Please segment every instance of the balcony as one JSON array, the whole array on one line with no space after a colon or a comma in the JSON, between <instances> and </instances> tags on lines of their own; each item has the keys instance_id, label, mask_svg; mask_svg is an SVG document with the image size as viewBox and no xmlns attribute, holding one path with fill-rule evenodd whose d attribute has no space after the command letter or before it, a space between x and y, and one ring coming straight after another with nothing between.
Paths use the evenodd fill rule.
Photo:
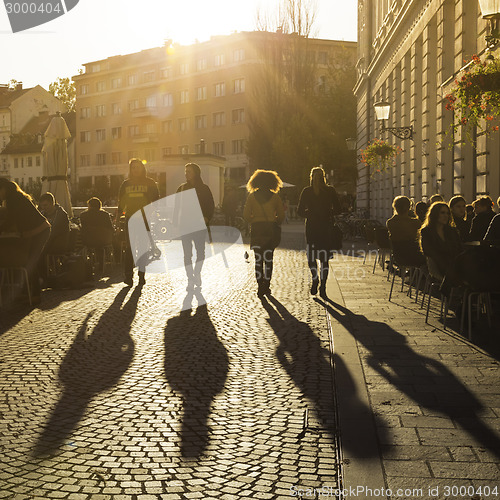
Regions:
<instances>
[{"instance_id":1,"label":"balcony","mask_svg":"<svg viewBox=\"0 0 500 500\"><path fill-rule=\"evenodd\" d=\"M136 135L132 137L132 142L135 143L156 143L160 140L157 134L139 134L141 135Z\"/></svg>"},{"instance_id":2,"label":"balcony","mask_svg":"<svg viewBox=\"0 0 500 500\"><path fill-rule=\"evenodd\" d=\"M138 117L153 117L158 116L158 109L155 107L142 107L140 108L136 108L132 110L131 111L132 116L137 118Z\"/></svg>"}]
</instances>

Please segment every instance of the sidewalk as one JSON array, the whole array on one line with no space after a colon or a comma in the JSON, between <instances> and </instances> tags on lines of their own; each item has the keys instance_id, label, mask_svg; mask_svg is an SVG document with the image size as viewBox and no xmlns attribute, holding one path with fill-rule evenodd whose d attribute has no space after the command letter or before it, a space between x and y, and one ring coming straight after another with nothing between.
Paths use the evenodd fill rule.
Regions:
<instances>
[{"instance_id":1,"label":"sidewalk","mask_svg":"<svg viewBox=\"0 0 500 500\"><path fill-rule=\"evenodd\" d=\"M497 359L451 330L443 331L434 306L428 326L425 322L425 312L404 293L394 292L392 302L388 301L390 285L380 267L372 274L373 262L350 256L341 256L330 262L337 279L329 281L328 294L329 300L323 303L330 313L333 334L342 445L344 464L344 487L365 488L365 493L357 498L428 499L500 499L500 374Z\"/></svg>"}]
</instances>

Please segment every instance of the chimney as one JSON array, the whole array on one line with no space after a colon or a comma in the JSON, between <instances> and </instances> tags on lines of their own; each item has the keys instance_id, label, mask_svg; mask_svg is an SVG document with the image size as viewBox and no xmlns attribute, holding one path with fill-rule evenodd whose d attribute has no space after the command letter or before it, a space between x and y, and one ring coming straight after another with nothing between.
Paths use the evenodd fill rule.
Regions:
<instances>
[{"instance_id":1,"label":"chimney","mask_svg":"<svg viewBox=\"0 0 500 500\"><path fill-rule=\"evenodd\" d=\"M16 85L15 90L22 90L23 88L23 84L22 82L18 82Z\"/></svg>"}]
</instances>

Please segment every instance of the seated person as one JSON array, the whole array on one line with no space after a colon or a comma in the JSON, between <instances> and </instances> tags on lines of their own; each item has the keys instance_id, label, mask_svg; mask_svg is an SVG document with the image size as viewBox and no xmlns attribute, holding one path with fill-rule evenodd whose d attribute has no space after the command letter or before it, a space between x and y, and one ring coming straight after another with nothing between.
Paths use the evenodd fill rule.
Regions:
<instances>
[{"instance_id":1,"label":"seated person","mask_svg":"<svg viewBox=\"0 0 500 500\"><path fill-rule=\"evenodd\" d=\"M436 202L441 202L445 200L441 194L435 194L431 196L430 201L430 205L431 205Z\"/></svg>"},{"instance_id":2,"label":"seated person","mask_svg":"<svg viewBox=\"0 0 500 500\"><path fill-rule=\"evenodd\" d=\"M492 209L493 205L492 199L488 196L482 196L473 202L475 216L472 220L469 236L469 241L479 241L483 240L488 230L490 224L495 214Z\"/></svg>"},{"instance_id":3,"label":"seated person","mask_svg":"<svg viewBox=\"0 0 500 500\"><path fill-rule=\"evenodd\" d=\"M96 250L95 254L98 272L102 274L104 263L104 248L109 245L112 245L113 241L114 227L109 213L102 209L102 204L100 198L92 197L87 202L87 209L80 214L81 232L82 241L85 246Z\"/></svg>"},{"instance_id":4,"label":"seated person","mask_svg":"<svg viewBox=\"0 0 500 500\"><path fill-rule=\"evenodd\" d=\"M490 223L489 227L485 236L484 241L498 245L500 244L500 213L494 216Z\"/></svg>"},{"instance_id":5,"label":"seated person","mask_svg":"<svg viewBox=\"0 0 500 500\"><path fill-rule=\"evenodd\" d=\"M469 235L471 224L471 219L466 219L466 203L465 199L461 196L455 196L450 199L449 204L452 216L452 219L460 235L461 242L465 242L469 240Z\"/></svg>"},{"instance_id":6,"label":"seated person","mask_svg":"<svg viewBox=\"0 0 500 500\"><path fill-rule=\"evenodd\" d=\"M460 284L461 282L455 270L455 261L457 257L462 251L462 245L459 234L456 228L451 225L451 212L449 206L444 202L436 202L431 206L425 222L422 227L420 233L420 241L422 250L424 255L431 260L434 265L429 267L429 269L435 278L442 279L446 276L452 284Z\"/></svg>"},{"instance_id":7,"label":"seated person","mask_svg":"<svg viewBox=\"0 0 500 500\"><path fill-rule=\"evenodd\" d=\"M56 202L52 193L47 192L47 193L41 195L38 208L51 225L51 232L50 237L44 250L44 254L63 254L67 252L69 248L69 240L70 226L67 212Z\"/></svg>"},{"instance_id":8,"label":"seated person","mask_svg":"<svg viewBox=\"0 0 500 500\"><path fill-rule=\"evenodd\" d=\"M409 198L405 196L397 196L393 202L393 207L395 214L386 222L396 262L400 264L405 264L413 266L419 266L425 263L418 244L418 236L421 223L419 219L411 216L410 211L411 203Z\"/></svg>"},{"instance_id":9,"label":"seated person","mask_svg":"<svg viewBox=\"0 0 500 500\"><path fill-rule=\"evenodd\" d=\"M85 246L92 248L100 248L112 244L112 240L114 229L110 214L106 211L102 209L102 204L100 198L92 197L87 202L87 209L80 214L81 230L82 241Z\"/></svg>"}]
</instances>

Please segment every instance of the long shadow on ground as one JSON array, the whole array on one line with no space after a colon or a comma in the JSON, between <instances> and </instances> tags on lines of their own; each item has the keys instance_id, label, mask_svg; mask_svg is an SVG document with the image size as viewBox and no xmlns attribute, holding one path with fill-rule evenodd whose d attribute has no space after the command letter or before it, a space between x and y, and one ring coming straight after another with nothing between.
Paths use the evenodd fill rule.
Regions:
<instances>
[{"instance_id":1,"label":"long shadow on ground","mask_svg":"<svg viewBox=\"0 0 500 500\"><path fill-rule=\"evenodd\" d=\"M44 428L33 451L34 457L49 456L57 450L74 430L83 416L92 397L116 385L131 363L134 353L134 344L130 335L131 325L135 316L138 302L142 289L137 286L123 308L122 304L130 288L124 288L118 293L113 303L103 314L91 332L87 331L92 312L88 314L60 367L59 378L64 386L63 393Z\"/></svg>"},{"instance_id":2,"label":"long shadow on ground","mask_svg":"<svg viewBox=\"0 0 500 500\"><path fill-rule=\"evenodd\" d=\"M183 396L183 412L181 430L181 455L187 459L196 459L202 455L208 444L210 431L208 419L214 397L223 390L228 371L228 355L223 345L218 338L216 329L211 321L207 306L201 292L195 292L198 303L195 313L191 314L191 309L185 309L179 315L168 320L164 333L165 355L164 366L166 379L171 388ZM184 303L191 305L192 294L188 294Z\"/></svg>"},{"instance_id":3,"label":"long shadow on ground","mask_svg":"<svg viewBox=\"0 0 500 500\"><path fill-rule=\"evenodd\" d=\"M305 397L313 403L322 427L334 440L337 433L336 423L332 418L335 412L333 389L331 381L333 376L330 361L330 351L321 345L321 341L307 323L300 321L295 317L274 297L269 297L270 304L263 298L262 303L269 316L268 322L274 331L279 341L276 356L290 377ZM355 456L362 458L368 458L372 456L378 456L378 451L367 447L362 444L349 444L351 453ZM353 394L353 411L366 412L370 410Z\"/></svg>"},{"instance_id":4,"label":"long shadow on ground","mask_svg":"<svg viewBox=\"0 0 500 500\"><path fill-rule=\"evenodd\" d=\"M346 328L360 344L370 352L367 362L375 371L401 392L413 400L416 404L433 412L438 412L448 417L469 434L483 448L490 451L500 458L500 437L482 421L479 415L484 408L483 404L467 389L445 365L434 359L419 354L412 349L403 335L384 323L370 320L363 315L356 314L343 306L329 299L322 301L316 298L317 302L322 303L332 317ZM384 337L384 345L375 344L366 341L378 337ZM450 447L458 444L450 442Z\"/></svg>"}]
</instances>

